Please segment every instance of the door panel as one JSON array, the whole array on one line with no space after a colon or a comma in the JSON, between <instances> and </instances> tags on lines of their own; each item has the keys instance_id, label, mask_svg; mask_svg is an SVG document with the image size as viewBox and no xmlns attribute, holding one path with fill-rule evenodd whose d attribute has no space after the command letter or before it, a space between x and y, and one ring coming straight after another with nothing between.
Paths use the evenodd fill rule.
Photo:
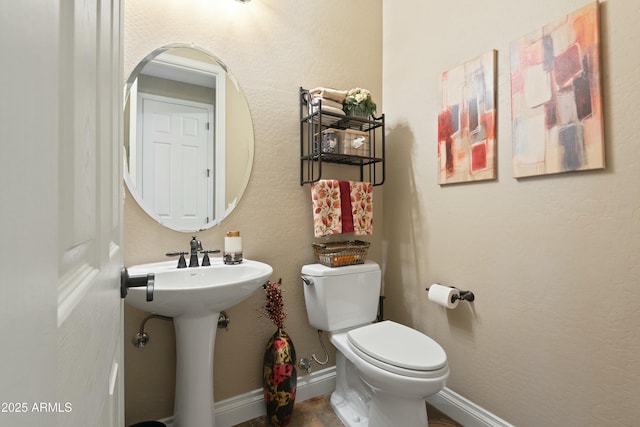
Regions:
<instances>
[{"instance_id":1,"label":"door panel","mask_svg":"<svg viewBox=\"0 0 640 427\"><path fill-rule=\"evenodd\" d=\"M3 89L0 117L3 141L0 145L0 179L4 184L0 197L0 240L0 334L4 343L0 368L0 402L13 402L12 412L0 412L0 425L16 427L65 426L122 426L124 422L122 374L123 358L122 340L123 304L119 295L119 273L123 258L122 249L121 99L122 95L121 0L53 0L45 2L13 1L0 2L0 44L6 60L0 68L0 81L12 83Z\"/></svg>"},{"instance_id":2,"label":"door panel","mask_svg":"<svg viewBox=\"0 0 640 427\"><path fill-rule=\"evenodd\" d=\"M60 60L56 45L50 42L58 39L60 22L57 18L60 5L55 1L38 4L20 1L0 1L0 49L3 53L0 81L4 82L0 107L0 180L3 184L0 194L0 299L0 336L2 340L2 362L0 366L0 402L6 402L6 411L0 412L0 425L15 427L41 427L56 416L32 411L34 402L57 401L56 372L58 247L57 236L58 211L57 182L59 146L58 141L59 128L57 112L59 107L58 66ZM26 28L38 29L29 34L27 52L23 43Z\"/></svg>"},{"instance_id":3,"label":"door panel","mask_svg":"<svg viewBox=\"0 0 640 427\"><path fill-rule=\"evenodd\" d=\"M122 338L123 304L119 296L119 272L123 264L122 235L122 195L120 153L120 95L121 69L120 27L121 15L119 0L78 0L61 3L62 36L60 50L62 59L60 124L61 128L58 198L59 226L58 230L59 258L57 346L57 394L61 401L69 404L73 410L58 415L60 425L79 426L118 426L123 424L123 400L121 382L123 359Z\"/></svg>"}]
</instances>

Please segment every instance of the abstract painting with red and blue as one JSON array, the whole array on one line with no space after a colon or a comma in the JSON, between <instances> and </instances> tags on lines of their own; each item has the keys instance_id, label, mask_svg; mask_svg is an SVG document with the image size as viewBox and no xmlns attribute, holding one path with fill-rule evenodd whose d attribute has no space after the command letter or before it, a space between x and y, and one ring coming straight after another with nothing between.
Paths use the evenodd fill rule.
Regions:
<instances>
[{"instance_id":1,"label":"abstract painting with red and blue","mask_svg":"<svg viewBox=\"0 0 640 427\"><path fill-rule=\"evenodd\" d=\"M495 157L496 143L495 71L496 50L491 51L448 71L442 73L440 83L440 111L438 117L438 140L439 184L445 184L494 179L496 175Z\"/></svg>"},{"instance_id":2,"label":"abstract painting with red and blue","mask_svg":"<svg viewBox=\"0 0 640 427\"><path fill-rule=\"evenodd\" d=\"M531 176L604 168L604 141L602 103L600 76L600 46L598 4L594 2L511 43L511 86L513 149L512 156L513 176L517 178Z\"/></svg>"}]
</instances>

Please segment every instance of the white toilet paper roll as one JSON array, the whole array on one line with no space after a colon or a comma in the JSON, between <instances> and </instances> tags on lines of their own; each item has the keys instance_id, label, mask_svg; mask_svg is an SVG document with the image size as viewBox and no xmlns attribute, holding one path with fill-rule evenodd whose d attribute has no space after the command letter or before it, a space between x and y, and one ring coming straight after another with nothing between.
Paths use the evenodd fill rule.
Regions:
<instances>
[{"instance_id":1,"label":"white toilet paper roll","mask_svg":"<svg viewBox=\"0 0 640 427\"><path fill-rule=\"evenodd\" d=\"M428 299L433 302L450 309L456 308L459 303L459 298L455 298L455 302L453 296L459 297L459 291L458 289L445 286L438 284L432 284L429 288L428 295Z\"/></svg>"}]
</instances>

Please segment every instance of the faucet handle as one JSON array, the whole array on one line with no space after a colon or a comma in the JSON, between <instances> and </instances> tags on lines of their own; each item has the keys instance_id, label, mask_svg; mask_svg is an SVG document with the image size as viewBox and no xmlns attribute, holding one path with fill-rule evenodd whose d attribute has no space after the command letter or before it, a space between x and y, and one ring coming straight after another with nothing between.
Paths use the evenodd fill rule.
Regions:
<instances>
[{"instance_id":1,"label":"faucet handle","mask_svg":"<svg viewBox=\"0 0 640 427\"><path fill-rule=\"evenodd\" d=\"M185 268L187 267L186 262L184 255L188 254L185 252L169 252L165 254L167 255L165 256L171 257L178 256L179 254L180 257L178 261L178 265L177 268Z\"/></svg>"},{"instance_id":2,"label":"faucet handle","mask_svg":"<svg viewBox=\"0 0 640 427\"><path fill-rule=\"evenodd\" d=\"M203 257L201 266L209 266L211 265L210 262L209 254L218 253L220 253L220 250L218 249L214 250L200 250L200 253L203 253L204 255Z\"/></svg>"}]
</instances>

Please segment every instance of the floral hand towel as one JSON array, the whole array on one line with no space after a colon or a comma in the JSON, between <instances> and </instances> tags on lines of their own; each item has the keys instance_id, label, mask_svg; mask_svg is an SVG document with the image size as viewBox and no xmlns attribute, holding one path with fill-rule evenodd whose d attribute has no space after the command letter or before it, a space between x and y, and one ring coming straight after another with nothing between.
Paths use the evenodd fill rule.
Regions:
<instances>
[{"instance_id":1,"label":"floral hand towel","mask_svg":"<svg viewBox=\"0 0 640 427\"><path fill-rule=\"evenodd\" d=\"M311 191L313 207L314 229L315 238L329 235L342 233L341 204L340 185L338 180L321 180L311 184Z\"/></svg>"},{"instance_id":2,"label":"floral hand towel","mask_svg":"<svg viewBox=\"0 0 640 427\"><path fill-rule=\"evenodd\" d=\"M328 180L321 180L311 184L311 191L313 207L314 231L315 237L319 237L352 232L357 235L373 235L373 187L371 183L367 182Z\"/></svg>"},{"instance_id":3,"label":"floral hand towel","mask_svg":"<svg viewBox=\"0 0 640 427\"><path fill-rule=\"evenodd\" d=\"M371 183L367 182L360 182L350 181L351 211L352 211L354 234L359 235L373 235L373 187Z\"/></svg>"}]
</instances>

